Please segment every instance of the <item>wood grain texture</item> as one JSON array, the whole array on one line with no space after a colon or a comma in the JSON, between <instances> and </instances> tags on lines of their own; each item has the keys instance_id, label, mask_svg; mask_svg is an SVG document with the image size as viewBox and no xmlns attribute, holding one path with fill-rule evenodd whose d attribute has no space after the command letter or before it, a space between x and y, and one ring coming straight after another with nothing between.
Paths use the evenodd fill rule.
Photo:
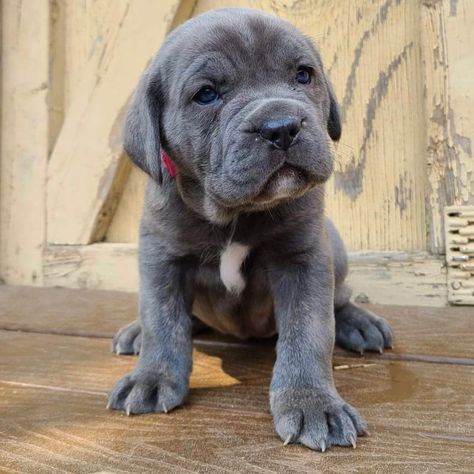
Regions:
<instances>
[{"instance_id":1,"label":"wood grain texture","mask_svg":"<svg viewBox=\"0 0 474 474\"><path fill-rule=\"evenodd\" d=\"M119 328L136 318L138 305L136 293L90 290L75 290L59 288L33 288L0 286L0 329L18 331L111 338ZM377 314L386 318L392 326L395 334L394 350L386 354L413 356L434 356L448 358L474 358L474 346L471 339L474 317L474 308L437 308L400 306L362 305ZM195 338L198 344L204 345L215 341L214 335L200 335ZM244 342L220 336L219 340L229 345L240 345ZM255 347L255 343L245 343L249 347Z\"/></svg>"},{"instance_id":2,"label":"wood grain texture","mask_svg":"<svg viewBox=\"0 0 474 474\"><path fill-rule=\"evenodd\" d=\"M349 255L349 269L348 282L353 290L353 295L356 300L365 301L380 304L389 304L412 305L438 307L447 305L446 271L444 259L438 258L425 253L377 253L354 253Z\"/></svg>"},{"instance_id":3,"label":"wood grain texture","mask_svg":"<svg viewBox=\"0 0 474 474\"><path fill-rule=\"evenodd\" d=\"M138 260L136 244L106 243L78 246L69 246L51 245L46 248L44 255L44 280L46 286L60 286L76 288L103 289L110 289L124 291L138 291Z\"/></svg>"},{"instance_id":4,"label":"wood grain texture","mask_svg":"<svg viewBox=\"0 0 474 474\"><path fill-rule=\"evenodd\" d=\"M254 7L270 12L290 21L316 41L320 48L341 106L343 118L343 139L335 149L336 171L328 186L327 195L328 214L333 218L350 250L421 250L426 248L425 203L425 146L424 115L419 30L419 3L410 1L368 0L330 2L323 0L288 1L250 0L198 0L192 16L216 7L235 6ZM123 198L106 239L115 242L135 242L144 187L137 188L136 171L132 171L132 176Z\"/></svg>"},{"instance_id":5,"label":"wood grain texture","mask_svg":"<svg viewBox=\"0 0 474 474\"><path fill-rule=\"evenodd\" d=\"M0 467L7 472L207 472L327 473L348 472L470 472L472 449L472 415L473 367L379 361L363 368L336 371L336 384L343 396L360 409L369 422L371 437L360 439L357 450L339 448L320 454L298 446L284 447L274 433L268 409L267 391L274 356L271 348L236 348L208 347L195 350L190 396L185 406L169 414L126 417L123 413L105 411L105 395L113 382L135 364L134 358L110 355L108 341L78 337L0 332L0 341L4 350L0 363L0 409L2 413L0 457ZM335 358L335 364L351 363L345 358Z\"/></svg>"},{"instance_id":6,"label":"wood grain texture","mask_svg":"<svg viewBox=\"0 0 474 474\"><path fill-rule=\"evenodd\" d=\"M1 47L1 78L0 195L0 266L1 277L11 283L42 284L42 254L45 232L44 208L45 204L45 181L48 152L48 129L49 115L47 98L48 94L49 10L48 0L29 2L6 0L1 3L2 36Z\"/></svg>"},{"instance_id":7,"label":"wood grain texture","mask_svg":"<svg viewBox=\"0 0 474 474\"><path fill-rule=\"evenodd\" d=\"M124 108L135 87L142 72L161 42L172 23L180 0L168 0L160 2L151 2L122 0L118 2L110 2L110 9L105 8L104 23L106 27L102 38L99 33L90 49L90 54L80 75L80 83L74 86L75 91L48 166L47 214L48 226L47 240L51 243L74 244L85 244L102 239L122 190L130 165L122 154L121 130Z\"/></svg>"},{"instance_id":8,"label":"wood grain texture","mask_svg":"<svg viewBox=\"0 0 474 474\"><path fill-rule=\"evenodd\" d=\"M49 116L49 137L48 156L54 147L58 135L63 124L65 111L65 83L67 78L66 69L66 61L69 59L66 46L67 36L67 30L65 10L66 1L62 0L50 0L49 5L50 10L49 21L49 89L48 94Z\"/></svg>"},{"instance_id":9,"label":"wood grain texture","mask_svg":"<svg viewBox=\"0 0 474 474\"><path fill-rule=\"evenodd\" d=\"M64 107L66 114L74 101L76 94L81 94L81 84L84 80L84 71L91 67L91 62L95 61L94 54L107 54L104 48L110 48L110 43L114 42L129 3L127 0L77 0L72 2L67 0L59 0L57 5L63 15L65 26L64 46L65 51L64 64L65 68L63 80L64 84ZM101 68L95 64L98 74Z\"/></svg>"},{"instance_id":10,"label":"wood grain texture","mask_svg":"<svg viewBox=\"0 0 474 474\"><path fill-rule=\"evenodd\" d=\"M120 243L138 243L139 221L143 208L144 200L144 192L148 176L137 167L132 167L116 210L108 228L105 238L105 242Z\"/></svg>"},{"instance_id":11,"label":"wood grain texture","mask_svg":"<svg viewBox=\"0 0 474 474\"><path fill-rule=\"evenodd\" d=\"M469 0L452 1L446 0L432 0L421 3L421 28L424 71L426 120L427 128L427 181L426 202L429 236L429 250L436 253L444 253L444 207L452 205L469 205L474 203L474 163L472 151L472 142L474 138L474 95L470 71L474 66L472 51L474 47L474 36L471 31L474 18L474 4Z\"/></svg>"}]
</instances>

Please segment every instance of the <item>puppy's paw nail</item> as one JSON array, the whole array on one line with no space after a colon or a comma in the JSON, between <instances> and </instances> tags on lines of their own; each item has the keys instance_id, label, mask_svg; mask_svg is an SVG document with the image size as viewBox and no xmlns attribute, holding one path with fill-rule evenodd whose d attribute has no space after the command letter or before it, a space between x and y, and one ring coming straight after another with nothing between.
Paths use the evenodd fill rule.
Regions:
<instances>
[{"instance_id":1,"label":"puppy's paw nail","mask_svg":"<svg viewBox=\"0 0 474 474\"><path fill-rule=\"evenodd\" d=\"M130 408L126 408L126 415L129 416L131 415Z\"/></svg>"},{"instance_id":2,"label":"puppy's paw nail","mask_svg":"<svg viewBox=\"0 0 474 474\"><path fill-rule=\"evenodd\" d=\"M383 354L383 348L380 347L378 350L379 353L382 354Z\"/></svg>"},{"instance_id":3,"label":"puppy's paw nail","mask_svg":"<svg viewBox=\"0 0 474 474\"><path fill-rule=\"evenodd\" d=\"M326 445L325 441L322 441L321 444L321 452L325 452L326 450Z\"/></svg>"},{"instance_id":4,"label":"puppy's paw nail","mask_svg":"<svg viewBox=\"0 0 474 474\"><path fill-rule=\"evenodd\" d=\"M109 410L111 409L111 405L109 401L106 406L106 409Z\"/></svg>"},{"instance_id":5,"label":"puppy's paw nail","mask_svg":"<svg viewBox=\"0 0 474 474\"><path fill-rule=\"evenodd\" d=\"M284 444L284 446L288 445L291 441L292 437L292 435L289 435L286 440L285 440L283 444Z\"/></svg>"},{"instance_id":6,"label":"puppy's paw nail","mask_svg":"<svg viewBox=\"0 0 474 474\"><path fill-rule=\"evenodd\" d=\"M356 450L356 440L354 436L351 436L350 439L351 444L354 450L355 448Z\"/></svg>"},{"instance_id":7,"label":"puppy's paw nail","mask_svg":"<svg viewBox=\"0 0 474 474\"><path fill-rule=\"evenodd\" d=\"M165 404L163 402L162 404L162 408L164 413L168 413L168 410Z\"/></svg>"}]
</instances>

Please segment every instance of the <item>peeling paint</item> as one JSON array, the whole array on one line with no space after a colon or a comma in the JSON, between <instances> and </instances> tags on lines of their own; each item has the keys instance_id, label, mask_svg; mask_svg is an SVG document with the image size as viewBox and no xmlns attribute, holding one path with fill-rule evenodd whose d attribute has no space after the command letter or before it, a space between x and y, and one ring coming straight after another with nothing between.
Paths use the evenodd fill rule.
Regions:
<instances>
[{"instance_id":1,"label":"peeling paint","mask_svg":"<svg viewBox=\"0 0 474 474\"><path fill-rule=\"evenodd\" d=\"M449 15L450 17L455 16L457 16L457 8L458 0L450 0L450 10Z\"/></svg>"},{"instance_id":2,"label":"peeling paint","mask_svg":"<svg viewBox=\"0 0 474 474\"><path fill-rule=\"evenodd\" d=\"M454 112L450 106L447 112L444 105L434 103L430 120L439 127L439 136L430 136L428 146L428 164L431 168L435 168L437 172L431 171L431 174L435 174L440 177L435 183L430 183L431 192L434 188L437 197L436 210L443 217L444 207L456 204L470 204L474 203L474 197L466 185L472 178L474 165L467 169L466 160L462 158L462 153L472 159L472 148L471 139L456 132ZM433 209L432 192L427 196L427 209Z\"/></svg>"},{"instance_id":3,"label":"peeling paint","mask_svg":"<svg viewBox=\"0 0 474 474\"><path fill-rule=\"evenodd\" d=\"M342 190L354 202L363 190L363 184L364 174L367 158L367 149L369 141L375 132L374 125L377 110L387 93L389 83L399 67L406 58L409 49L413 47L414 42L409 42L403 49L401 53L394 58L385 71L380 72L376 85L372 89L367 103L364 121L364 134L362 144L359 150L359 159L356 163L356 158L352 157L351 162L345 166L342 171L336 170L334 173L335 187L336 191Z\"/></svg>"},{"instance_id":4,"label":"peeling paint","mask_svg":"<svg viewBox=\"0 0 474 474\"><path fill-rule=\"evenodd\" d=\"M455 125L454 113L451 107L448 113L448 118L449 130L454 144L463 150L465 154L472 158L472 154L471 139L468 137L458 134L456 130Z\"/></svg>"},{"instance_id":5,"label":"peeling paint","mask_svg":"<svg viewBox=\"0 0 474 474\"><path fill-rule=\"evenodd\" d=\"M395 205L399 208L401 212L407 209L408 205L412 198L412 183L407 183L408 177L406 172L404 176L399 176L399 180L398 185L395 186Z\"/></svg>"}]
</instances>

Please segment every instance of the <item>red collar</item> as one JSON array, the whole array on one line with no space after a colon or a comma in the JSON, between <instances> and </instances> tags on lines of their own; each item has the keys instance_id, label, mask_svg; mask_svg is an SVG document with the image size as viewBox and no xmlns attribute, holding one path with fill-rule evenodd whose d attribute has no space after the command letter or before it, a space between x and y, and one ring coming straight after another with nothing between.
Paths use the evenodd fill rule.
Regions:
<instances>
[{"instance_id":1,"label":"red collar","mask_svg":"<svg viewBox=\"0 0 474 474\"><path fill-rule=\"evenodd\" d=\"M162 149L161 150L161 160L163 164L163 165L166 169L171 177L174 178L177 174L177 169L175 165L167 153Z\"/></svg>"}]
</instances>

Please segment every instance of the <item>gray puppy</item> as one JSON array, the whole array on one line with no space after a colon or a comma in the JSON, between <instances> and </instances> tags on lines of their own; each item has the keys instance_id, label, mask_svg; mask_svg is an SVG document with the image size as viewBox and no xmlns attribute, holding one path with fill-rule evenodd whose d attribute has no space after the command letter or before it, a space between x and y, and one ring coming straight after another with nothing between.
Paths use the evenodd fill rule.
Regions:
<instances>
[{"instance_id":1,"label":"gray puppy","mask_svg":"<svg viewBox=\"0 0 474 474\"><path fill-rule=\"evenodd\" d=\"M134 162L150 176L140 230L140 320L121 329L112 344L117 353L141 352L136 369L118 382L109 395L108 407L129 413L166 412L185 402L192 364L191 314L216 330L242 338L278 335L277 352L270 389L270 404L277 433L286 442L298 443L324 451L329 445L355 445L357 436L366 433L366 425L360 414L340 397L333 382L332 357L334 342L354 351L380 351L392 345L391 329L384 320L350 303L350 290L344 283L347 271L346 251L336 229L324 215L324 185L333 169L328 137L338 141L341 131L337 105L319 55L312 43L291 25L275 17L250 9L219 9L191 19L171 33L141 79L129 109L124 131L125 149Z\"/></svg>"}]
</instances>

